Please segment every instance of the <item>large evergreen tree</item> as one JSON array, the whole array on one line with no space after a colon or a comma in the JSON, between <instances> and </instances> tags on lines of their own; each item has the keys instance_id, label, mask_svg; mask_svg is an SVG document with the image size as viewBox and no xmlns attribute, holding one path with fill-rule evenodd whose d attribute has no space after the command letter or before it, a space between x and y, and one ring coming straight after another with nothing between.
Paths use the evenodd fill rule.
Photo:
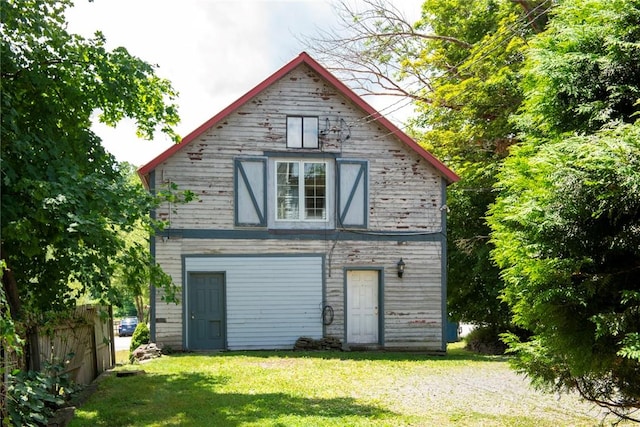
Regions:
<instances>
[{"instance_id":1,"label":"large evergreen tree","mask_svg":"<svg viewBox=\"0 0 640 427\"><path fill-rule=\"evenodd\" d=\"M638 118L640 91L640 2L633 0L567 0L559 3L546 31L532 40L523 84L526 100L517 120L524 132L522 144L512 152L499 176L499 194L490 218L495 246L494 254L506 280L505 299L513 310L515 323L533 332L531 339L521 342L517 337L509 336L509 344L516 357L513 363L538 385L554 389L578 391L586 398L609 409L620 416L640 421L634 412L640 410L640 232L640 125Z\"/></svg>"}]
</instances>

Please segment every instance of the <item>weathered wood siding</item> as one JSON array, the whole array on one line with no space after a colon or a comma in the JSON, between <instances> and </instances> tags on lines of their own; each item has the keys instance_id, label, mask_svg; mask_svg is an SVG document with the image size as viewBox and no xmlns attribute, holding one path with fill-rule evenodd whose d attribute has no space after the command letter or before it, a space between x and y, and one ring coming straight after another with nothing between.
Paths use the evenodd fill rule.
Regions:
<instances>
[{"instance_id":1,"label":"weathered wood siding","mask_svg":"<svg viewBox=\"0 0 640 427\"><path fill-rule=\"evenodd\" d=\"M391 348L416 348L441 351L442 328L441 319L441 262L439 242L408 242L400 245L396 242L352 241L217 239L193 239L172 238L157 243L156 248L157 259L178 285L183 283L181 254L189 255L226 254L236 255L299 253L297 254L325 253L325 294L324 303L334 309L334 323L325 327L325 335L344 338L344 302L345 268L382 268L384 273L384 323L383 334L385 346ZM156 297L156 316L164 320L156 325L156 340L174 348L182 348L183 318L181 305L163 303L158 293ZM403 278L398 278L395 266L401 256L407 265Z\"/></svg>"},{"instance_id":2,"label":"weathered wood siding","mask_svg":"<svg viewBox=\"0 0 640 427\"><path fill-rule=\"evenodd\" d=\"M324 152L328 154L327 161L334 161L332 156L368 162L368 228L354 231L350 240L329 237L312 240L292 233L290 239L244 238L233 239L185 238L178 233L166 239L156 239L156 258L178 285L183 283L182 256L210 254L324 254L325 303L334 309L335 317L332 324L325 326L324 335L344 338L344 308L345 268L383 268L384 327L382 333L385 347L442 350L442 244L444 237L442 226L442 176L426 161L344 97L303 64L269 87L156 168L154 186L159 189L169 181L197 193L198 201L179 206L163 206L157 212L158 217L168 220L170 229L247 231L253 228L236 225L234 215L234 159L244 156L276 156L277 152L292 152L286 148L286 115L318 116L321 131L327 118L331 126L327 135L321 138L322 150L294 150L299 154ZM179 349L183 344L182 305L164 304L156 293L156 341ZM376 240L375 234L393 233L423 234L423 241L398 236L397 240L387 237ZM342 142L336 129L341 119L349 126L350 137ZM406 263L406 273L402 279L397 277L396 264L401 257ZM327 235L336 230L327 226ZM267 206L274 208L271 199Z\"/></svg>"},{"instance_id":3,"label":"weathered wood siding","mask_svg":"<svg viewBox=\"0 0 640 427\"><path fill-rule=\"evenodd\" d=\"M440 231L441 177L435 169L381 126L338 94L321 79L305 67L300 67L256 97L225 120L182 149L156 169L156 189L170 181L195 192L199 198L197 202L181 206L165 206L158 210L158 217L170 220L171 228L206 229L234 229L234 158L241 156L261 156L266 152L296 152L302 155L316 150L291 150L286 148L286 116L291 114L319 116L321 130L327 117L332 125L339 125L339 119L350 125L350 138L340 144L337 132L329 132L323 143L325 153L339 153L341 158L365 160L369 162L369 228L384 231Z\"/></svg>"}]
</instances>

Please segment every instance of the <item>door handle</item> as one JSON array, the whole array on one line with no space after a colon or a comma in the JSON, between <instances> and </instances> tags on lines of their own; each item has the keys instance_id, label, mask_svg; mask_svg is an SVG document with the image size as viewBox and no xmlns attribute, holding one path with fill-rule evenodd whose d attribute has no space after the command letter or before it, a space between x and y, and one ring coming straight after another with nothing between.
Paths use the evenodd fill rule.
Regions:
<instances>
[{"instance_id":1,"label":"door handle","mask_svg":"<svg viewBox=\"0 0 640 427\"><path fill-rule=\"evenodd\" d=\"M377 316L378 312L378 307L376 306L374 310L374 314L376 314Z\"/></svg>"},{"instance_id":2,"label":"door handle","mask_svg":"<svg viewBox=\"0 0 640 427\"><path fill-rule=\"evenodd\" d=\"M195 315L194 312L191 312L191 319L195 319Z\"/></svg>"}]
</instances>

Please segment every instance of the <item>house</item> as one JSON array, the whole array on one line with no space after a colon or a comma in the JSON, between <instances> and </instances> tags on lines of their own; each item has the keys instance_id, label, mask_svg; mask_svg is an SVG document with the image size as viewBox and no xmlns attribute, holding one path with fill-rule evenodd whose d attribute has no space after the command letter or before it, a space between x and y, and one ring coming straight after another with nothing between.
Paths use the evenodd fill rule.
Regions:
<instances>
[{"instance_id":1,"label":"house","mask_svg":"<svg viewBox=\"0 0 640 427\"><path fill-rule=\"evenodd\" d=\"M349 348L446 351L446 187L459 177L380 114L312 58L304 52L138 171L150 192L172 183L196 193L199 200L182 205L162 205L154 214L169 225L152 239L152 252L159 263L181 288L180 304L164 303L156 290L151 297L151 332L154 342L176 349L200 350L221 349L291 349L299 337L333 337Z\"/></svg>"}]
</instances>

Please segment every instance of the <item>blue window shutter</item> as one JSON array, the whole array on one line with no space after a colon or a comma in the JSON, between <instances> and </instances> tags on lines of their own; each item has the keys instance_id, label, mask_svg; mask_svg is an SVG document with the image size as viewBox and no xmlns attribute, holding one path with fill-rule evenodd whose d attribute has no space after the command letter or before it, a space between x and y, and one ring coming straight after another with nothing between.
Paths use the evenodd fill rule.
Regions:
<instances>
[{"instance_id":1,"label":"blue window shutter","mask_svg":"<svg viewBox=\"0 0 640 427\"><path fill-rule=\"evenodd\" d=\"M352 160L336 159L337 171L337 200L338 226L345 228L366 228L368 224L368 162L360 160Z\"/></svg>"},{"instance_id":2,"label":"blue window shutter","mask_svg":"<svg viewBox=\"0 0 640 427\"><path fill-rule=\"evenodd\" d=\"M266 220L267 192L266 184L267 180L267 158L248 157L246 158L236 158L234 162L235 226L244 226L265 227L267 224Z\"/></svg>"}]
</instances>

